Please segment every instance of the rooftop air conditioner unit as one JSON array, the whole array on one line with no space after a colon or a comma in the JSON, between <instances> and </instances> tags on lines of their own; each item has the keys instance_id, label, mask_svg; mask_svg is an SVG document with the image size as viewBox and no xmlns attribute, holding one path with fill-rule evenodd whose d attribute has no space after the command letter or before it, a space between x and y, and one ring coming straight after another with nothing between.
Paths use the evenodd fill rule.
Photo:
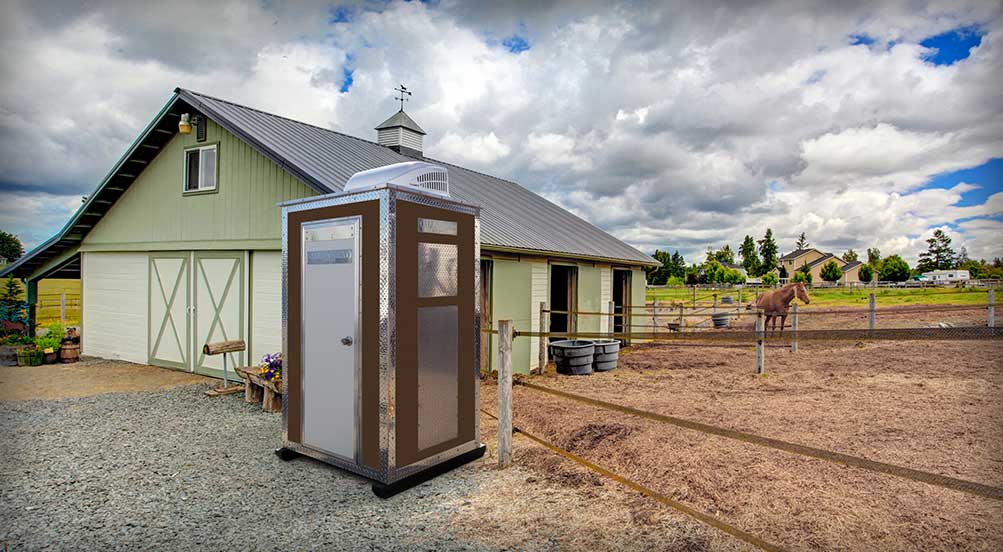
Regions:
<instances>
[{"instance_id":1,"label":"rooftop air conditioner unit","mask_svg":"<svg viewBox=\"0 0 1003 552\"><path fill-rule=\"evenodd\" d=\"M448 172L445 167L425 162L413 161L399 163L359 172L353 175L346 184L344 188L344 192L355 192L379 189L389 184L397 186L414 188L418 191L449 198Z\"/></svg>"}]
</instances>

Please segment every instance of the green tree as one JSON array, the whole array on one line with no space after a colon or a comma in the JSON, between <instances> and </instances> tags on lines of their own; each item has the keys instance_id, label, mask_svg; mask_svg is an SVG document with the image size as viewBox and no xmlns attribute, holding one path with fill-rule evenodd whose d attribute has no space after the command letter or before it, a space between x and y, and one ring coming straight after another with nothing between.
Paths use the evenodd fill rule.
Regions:
<instances>
[{"instance_id":1,"label":"green tree","mask_svg":"<svg viewBox=\"0 0 1003 552\"><path fill-rule=\"evenodd\" d=\"M717 260L712 260L705 265L704 272L705 279L707 283L723 283L725 280L725 268Z\"/></svg>"},{"instance_id":2,"label":"green tree","mask_svg":"<svg viewBox=\"0 0 1003 552\"><path fill-rule=\"evenodd\" d=\"M810 271L805 269L806 265L796 271L791 279L792 282L802 282L809 285L812 284L813 277Z\"/></svg>"},{"instance_id":3,"label":"green tree","mask_svg":"<svg viewBox=\"0 0 1003 552\"><path fill-rule=\"evenodd\" d=\"M761 260L760 274L764 274L773 270L778 267L778 248L773 235L772 230L768 228L763 239L758 241L759 249L759 253Z\"/></svg>"},{"instance_id":4,"label":"green tree","mask_svg":"<svg viewBox=\"0 0 1003 552\"><path fill-rule=\"evenodd\" d=\"M685 278L687 269L684 257L676 250L670 258L670 268L669 273L670 277L673 277L681 279Z\"/></svg>"},{"instance_id":5,"label":"green tree","mask_svg":"<svg viewBox=\"0 0 1003 552\"><path fill-rule=\"evenodd\" d=\"M899 282L908 280L911 274L909 265L903 258L898 255L891 255L882 261L879 270L879 279L882 281L890 281Z\"/></svg>"},{"instance_id":6,"label":"green tree","mask_svg":"<svg viewBox=\"0 0 1003 552\"><path fill-rule=\"evenodd\" d=\"M878 248L874 247L875 248L867 248L867 262L871 267L873 269L877 269L879 264L881 260L881 256L880 252Z\"/></svg>"},{"instance_id":7,"label":"green tree","mask_svg":"<svg viewBox=\"0 0 1003 552\"><path fill-rule=\"evenodd\" d=\"M842 276L842 271L841 269L835 260L831 260L824 264L820 272L822 279L829 282L837 282Z\"/></svg>"},{"instance_id":8,"label":"green tree","mask_svg":"<svg viewBox=\"0 0 1003 552\"><path fill-rule=\"evenodd\" d=\"M21 294L21 287L17 281L13 277L9 277L5 283L2 293L0 293L0 320L15 322L26 322L24 315L24 305Z\"/></svg>"},{"instance_id":9,"label":"green tree","mask_svg":"<svg viewBox=\"0 0 1003 552\"><path fill-rule=\"evenodd\" d=\"M969 256L966 247L962 246L956 257L956 267L961 269L961 265L968 262L972 260Z\"/></svg>"},{"instance_id":10,"label":"green tree","mask_svg":"<svg viewBox=\"0 0 1003 552\"><path fill-rule=\"evenodd\" d=\"M724 282L731 284L740 284L745 283L746 279L742 272L736 269L727 268L725 271Z\"/></svg>"},{"instance_id":11,"label":"green tree","mask_svg":"<svg viewBox=\"0 0 1003 552\"><path fill-rule=\"evenodd\" d=\"M852 249L848 249L842 256L843 261L849 262L858 261L858 254Z\"/></svg>"},{"instance_id":12,"label":"green tree","mask_svg":"<svg viewBox=\"0 0 1003 552\"><path fill-rule=\"evenodd\" d=\"M767 286L775 286L778 282L778 278L775 272L769 272L761 276L762 283Z\"/></svg>"},{"instance_id":13,"label":"green tree","mask_svg":"<svg viewBox=\"0 0 1003 552\"><path fill-rule=\"evenodd\" d=\"M863 264L859 271L859 278L861 282L871 282L875 273L870 264Z\"/></svg>"},{"instance_id":14,"label":"green tree","mask_svg":"<svg viewBox=\"0 0 1003 552\"><path fill-rule=\"evenodd\" d=\"M808 248L810 244L807 240L804 232L802 232L799 237L795 245L795 249L799 250Z\"/></svg>"},{"instance_id":15,"label":"green tree","mask_svg":"<svg viewBox=\"0 0 1003 552\"><path fill-rule=\"evenodd\" d=\"M0 264L12 263L24 255L24 249L20 240L16 235L0 230Z\"/></svg>"},{"instance_id":16,"label":"green tree","mask_svg":"<svg viewBox=\"0 0 1003 552\"><path fill-rule=\"evenodd\" d=\"M716 261L722 264L734 264L735 259L734 254L729 245L726 244L720 249L716 251L711 248L707 250L706 262Z\"/></svg>"},{"instance_id":17,"label":"green tree","mask_svg":"<svg viewBox=\"0 0 1003 552\"><path fill-rule=\"evenodd\" d=\"M958 269L967 270L972 279L980 279L988 277L986 276L989 266L983 261L978 261L970 259L959 264Z\"/></svg>"},{"instance_id":18,"label":"green tree","mask_svg":"<svg viewBox=\"0 0 1003 552\"><path fill-rule=\"evenodd\" d=\"M750 235L746 235L739 249L739 253L742 259L742 265L746 270L747 274L752 277L760 275L761 264L754 239Z\"/></svg>"},{"instance_id":19,"label":"green tree","mask_svg":"<svg viewBox=\"0 0 1003 552\"><path fill-rule=\"evenodd\" d=\"M661 264L657 266L650 266L645 268L647 283L651 285L661 285L665 284L668 278L668 265L672 259L666 251L657 250L653 253L652 257Z\"/></svg>"},{"instance_id":20,"label":"green tree","mask_svg":"<svg viewBox=\"0 0 1003 552\"><path fill-rule=\"evenodd\" d=\"M953 268L956 263L956 256L954 251L951 247L951 238L943 231L939 229L934 232L932 237L926 240L928 247L927 251L920 254L917 269L921 272L927 272L933 270L944 270Z\"/></svg>"}]
</instances>

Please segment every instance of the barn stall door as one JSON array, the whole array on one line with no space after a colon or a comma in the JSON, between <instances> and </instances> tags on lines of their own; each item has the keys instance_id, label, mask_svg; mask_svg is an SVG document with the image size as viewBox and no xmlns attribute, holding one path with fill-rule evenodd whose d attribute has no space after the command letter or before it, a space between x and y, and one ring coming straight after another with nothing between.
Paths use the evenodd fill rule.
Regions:
<instances>
[{"instance_id":1,"label":"barn stall door","mask_svg":"<svg viewBox=\"0 0 1003 552\"><path fill-rule=\"evenodd\" d=\"M222 355L210 356L204 354L201 349L205 343L232 340L245 339L245 269L243 252L195 252L193 268L194 296L194 331L193 356L196 373L217 377L223 377ZM246 353L230 353L229 374L231 379L236 378L233 367L246 365Z\"/></svg>"},{"instance_id":2,"label":"barn stall door","mask_svg":"<svg viewBox=\"0 0 1003 552\"><path fill-rule=\"evenodd\" d=\"M189 273L190 255L186 253L150 254L149 263L149 324L148 339L149 363L153 365L184 369L189 369L189 354L190 350L189 337L190 324L189 315Z\"/></svg>"}]
</instances>

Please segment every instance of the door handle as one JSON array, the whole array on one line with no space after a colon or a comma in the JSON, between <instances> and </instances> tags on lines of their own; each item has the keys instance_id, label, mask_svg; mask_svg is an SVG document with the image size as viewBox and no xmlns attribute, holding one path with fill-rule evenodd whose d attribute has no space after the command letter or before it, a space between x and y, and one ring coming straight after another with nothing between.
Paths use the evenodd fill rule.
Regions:
<instances>
[{"instance_id":1,"label":"door handle","mask_svg":"<svg viewBox=\"0 0 1003 552\"><path fill-rule=\"evenodd\" d=\"M341 343L346 346L350 346L353 344L353 340L351 336L347 336L341 339Z\"/></svg>"}]
</instances>

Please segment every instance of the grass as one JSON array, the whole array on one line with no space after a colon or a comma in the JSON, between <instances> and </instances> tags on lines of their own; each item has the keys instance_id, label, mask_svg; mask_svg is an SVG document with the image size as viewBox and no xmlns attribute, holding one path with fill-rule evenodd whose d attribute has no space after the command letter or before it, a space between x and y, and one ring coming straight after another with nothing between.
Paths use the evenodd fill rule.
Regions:
<instances>
[{"instance_id":1,"label":"grass","mask_svg":"<svg viewBox=\"0 0 1003 552\"><path fill-rule=\"evenodd\" d=\"M66 293L67 298L66 319L66 325L75 325L80 323L80 309L81 283L80 279L42 279L38 286L38 302L39 306L36 312L36 322L41 325L59 321L60 315L60 297L62 293ZM22 284L20 297L24 299L24 288ZM5 284L7 279L0 280L0 285Z\"/></svg>"},{"instance_id":2,"label":"grass","mask_svg":"<svg viewBox=\"0 0 1003 552\"><path fill-rule=\"evenodd\" d=\"M925 288L903 289L886 288L870 289L818 288L810 290L811 306L826 307L868 307L869 293L874 292L878 307L917 304L955 304L959 305L986 304L988 299L986 289L963 289L951 288ZM655 288L647 290L646 300L650 302L656 299L663 302L692 301L692 288ZM739 290L697 290L698 301L705 302L712 301L714 292L720 298L728 294L737 300ZM743 290L743 302L748 303L754 301L755 293L753 289Z\"/></svg>"}]
</instances>

